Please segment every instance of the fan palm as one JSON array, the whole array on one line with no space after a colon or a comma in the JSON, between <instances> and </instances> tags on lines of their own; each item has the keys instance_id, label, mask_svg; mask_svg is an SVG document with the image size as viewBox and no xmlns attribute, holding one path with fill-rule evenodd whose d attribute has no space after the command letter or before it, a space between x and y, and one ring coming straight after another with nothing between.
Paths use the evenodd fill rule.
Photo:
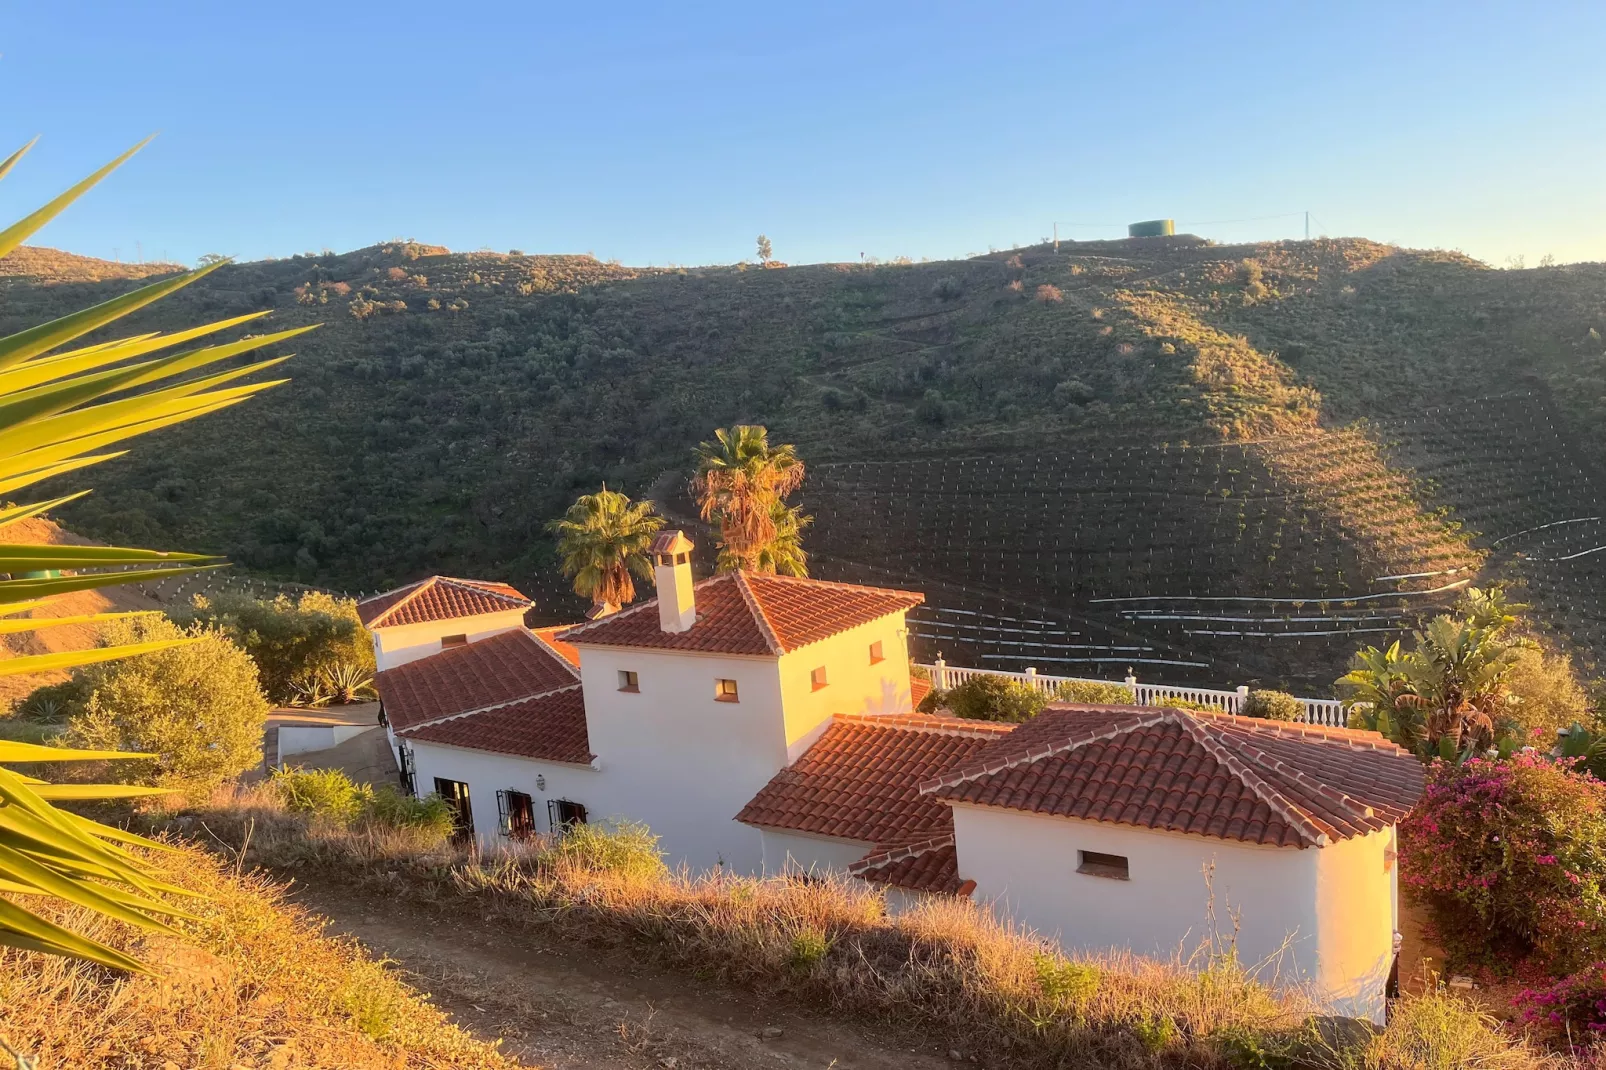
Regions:
<instances>
[{"instance_id":1,"label":"fan palm","mask_svg":"<svg viewBox=\"0 0 1606 1070\"><path fill-rule=\"evenodd\" d=\"M793 514L782 515L784 498L801 484L806 469L791 445L770 446L764 426L740 425L716 431L715 441L701 443L696 450L698 463L692 486L703 520L719 524L722 569L759 569L761 558L778 537L778 519L783 526ZM800 519L792 536L794 540L806 522Z\"/></svg>"},{"instance_id":2,"label":"fan palm","mask_svg":"<svg viewBox=\"0 0 1606 1070\"><path fill-rule=\"evenodd\" d=\"M778 499L771 508L776 533L771 540L759 548L752 560L751 567L753 571L800 577L808 576L808 555L802 546L802 531L813 524L814 517L802 514L801 508L787 505ZM715 567L720 571L729 571L744 567L740 560L729 549L722 549Z\"/></svg>"},{"instance_id":3,"label":"fan palm","mask_svg":"<svg viewBox=\"0 0 1606 1070\"><path fill-rule=\"evenodd\" d=\"M0 339L0 495L122 455L106 446L228 407L284 380L228 385L288 358L268 359L188 378L182 376L302 333L302 328L151 355L253 321L265 313L245 315L174 333L151 332L67 349L63 347L195 281L221 265L178 273L81 311ZM53 895L147 930L172 932L166 919L187 916L157 896L190 894L157 880L128 846L160 848L158 844L53 807L55 801L116 798L159 793L159 789L90 784L52 785L0 766L0 944L85 959L124 969L143 969L137 960L31 912L8 896ZM0 615L25 612L49 603L55 595L222 566L206 556L114 547L0 544L0 572L18 578L0 579ZM0 676L65 669L150 652L191 641L183 638L14 658L0 662ZM143 146L143 141L24 219L0 232L0 257L7 254ZM0 741L0 764L100 760L154 756L46 747ZM0 525L35 516L88 492L0 509ZM0 631L15 632L65 621L0 620ZM31 142L0 163L3 178L32 146ZM103 621L123 614L95 614L79 620Z\"/></svg>"},{"instance_id":4,"label":"fan palm","mask_svg":"<svg viewBox=\"0 0 1606 1070\"><path fill-rule=\"evenodd\" d=\"M663 527L664 520L653 512L652 502L634 502L626 495L603 487L598 493L580 496L561 518L550 523L548 528L558 535L558 548L563 576L573 579L574 592L597 603L621 606L635 600L633 573L646 581L653 575L647 555L655 534Z\"/></svg>"}]
</instances>

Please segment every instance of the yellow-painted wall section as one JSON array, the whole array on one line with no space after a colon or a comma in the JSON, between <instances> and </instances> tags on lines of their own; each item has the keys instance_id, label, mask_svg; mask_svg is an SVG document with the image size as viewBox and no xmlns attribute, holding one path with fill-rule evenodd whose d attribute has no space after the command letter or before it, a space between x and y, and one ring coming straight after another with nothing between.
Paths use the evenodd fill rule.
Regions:
<instances>
[{"instance_id":1,"label":"yellow-painted wall section","mask_svg":"<svg viewBox=\"0 0 1606 1070\"><path fill-rule=\"evenodd\" d=\"M900 611L783 655L779 664L789 762L794 761L817 739L834 714L893 714L911 712L909 666L905 614ZM871 663L871 646L881 643L881 660ZM824 686L817 686L816 670L824 669Z\"/></svg>"},{"instance_id":2,"label":"yellow-painted wall section","mask_svg":"<svg viewBox=\"0 0 1606 1070\"><path fill-rule=\"evenodd\" d=\"M1383 992L1392 961L1395 924L1394 829L1386 829L1369 835L1335 842L1317 851L1316 915L1318 960L1314 980L1322 996L1341 1013L1383 1022Z\"/></svg>"}]
</instances>

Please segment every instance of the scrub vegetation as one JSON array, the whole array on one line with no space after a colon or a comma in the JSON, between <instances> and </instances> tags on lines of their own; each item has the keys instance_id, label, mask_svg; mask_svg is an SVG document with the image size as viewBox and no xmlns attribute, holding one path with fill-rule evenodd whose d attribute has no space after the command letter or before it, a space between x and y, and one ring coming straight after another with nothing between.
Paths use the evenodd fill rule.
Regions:
<instances>
[{"instance_id":1,"label":"scrub vegetation","mask_svg":"<svg viewBox=\"0 0 1606 1070\"><path fill-rule=\"evenodd\" d=\"M1431 593L1468 576L1517 583L1585 673L1603 634L1582 608L1606 596L1599 556L1560 560L1600 543L1598 523L1529 530L1599 514L1589 503L1604 441L1603 270L1596 265L1497 272L1460 255L1341 240L1220 247L1183 237L1039 247L944 263L640 269L578 256L459 254L413 242L223 267L139 318L150 327L273 307L277 325L323 324L299 344L297 382L219 424L106 466L101 491L65 514L70 524L105 540L154 539L225 554L264 574L350 590L377 590L428 572L502 576L530 592L552 619L575 619L584 607L562 578L546 523L602 484L691 516L692 448L716 427L761 423L810 462L798 504L817 519L808 539L816 576L954 586L953 605L1044 603L1103 642L1168 665L1167 677L1238 681L1311 693L1341 671L1357 633L1407 632L1454 597ZM134 268L27 249L0 265L1 330L135 286ZM944 642L953 663L1030 650L989 644L983 631ZM1156 596L1139 607L1094 600Z\"/></svg>"},{"instance_id":2,"label":"scrub vegetation","mask_svg":"<svg viewBox=\"0 0 1606 1070\"><path fill-rule=\"evenodd\" d=\"M835 1013L920 1025L959 1048L1018 1066L1159 1067L1344 1067L1389 1070L1562 1067L1562 1062L1501 1031L1491 1020L1441 990L1401 1000L1388 1028L1378 1034L1334 1032L1296 992L1279 996L1247 977L1232 959L1229 935L1205 941L1191 962L1156 962L1125 956L1067 957L1029 933L1012 928L969 901L937 897L911 911L889 915L879 892L861 883L696 875L664 869L651 834L640 828L590 829L573 850L534 842L512 851L471 855L447 843L428 850L384 834L321 824L287 811L275 792L259 790L224 793L176 820L205 828L228 845L246 845L246 860L338 886L341 882L422 904L449 904L455 924L538 929L578 941L621 948L709 980L828 1007Z\"/></svg>"}]
</instances>

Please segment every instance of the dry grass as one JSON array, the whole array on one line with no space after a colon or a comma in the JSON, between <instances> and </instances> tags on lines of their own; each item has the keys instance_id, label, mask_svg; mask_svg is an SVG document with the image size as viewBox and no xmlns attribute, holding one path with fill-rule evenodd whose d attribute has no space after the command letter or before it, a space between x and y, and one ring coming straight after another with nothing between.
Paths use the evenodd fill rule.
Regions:
<instances>
[{"instance_id":1,"label":"dry grass","mask_svg":"<svg viewBox=\"0 0 1606 1070\"><path fill-rule=\"evenodd\" d=\"M238 876L233 868L197 847L155 857L166 879L206 895L191 907L200 920L182 925L186 939L150 937L87 912L41 901L50 916L144 959L157 975L130 977L81 963L26 952L0 951L0 1032L13 1047L38 1058L38 1067L106 1068L231 1067L443 1068L498 1070L519 1065L457 1029L438 1011L349 941L322 936L319 925L301 909L284 901L279 886L265 876Z\"/></svg>"},{"instance_id":2,"label":"dry grass","mask_svg":"<svg viewBox=\"0 0 1606 1070\"><path fill-rule=\"evenodd\" d=\"M216 798L210 810L183 818L194 831L234 846L251 830L250 859L293 868L305 879L349 882L421 903L449 903L461 925L466 905L499 928L527 927L629 952L688 972L699 980L717 981L846 1014L909 1024L1020 1066L1143 1067L1350 1067L1368 1070L1546 1067L1558 1065L1442 997L1404 1003L1387 1033L1340 1043L1318 1025L1317 1008L1294 993L1274 993L1205 947L1206 971L1130 956L1068 957L968 901L935 898L910 911L889 915L883 895L859 882L744 878L657 872L651 866L602 871L536 847L481 857L448 847L422 849L396 836L310 826L260 789Z\"/></svg>"}]
</instances>

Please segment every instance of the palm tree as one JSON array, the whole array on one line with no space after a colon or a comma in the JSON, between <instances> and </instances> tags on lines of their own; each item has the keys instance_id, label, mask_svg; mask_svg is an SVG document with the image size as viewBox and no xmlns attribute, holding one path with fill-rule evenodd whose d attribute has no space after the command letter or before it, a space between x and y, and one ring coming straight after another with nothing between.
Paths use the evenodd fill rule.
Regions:
<instances>
[{"instance_id":1,"label":"palm tree","mask_svg":"<svg viewBox=\"0 0 1606 1070\"><path fill-rule=\"evenodd\" d=\"M646 580L653 576L647 555L655 534L663 527L664 520L653 512L652 502L633 502L623 493L608 490L605 485L598 493L580 496L561 518L550 523L548 528L559 536L558 548L563 576L574 579L574 591L599 606L621 606L635 600L632 572Z\"/></svg>"},{"instance_id":2,"label":"palm tree","mask_svg":"<svg viewBox=\"0 0 1606 1070\"><path fill-rule=\"evenodd\" d=\"M696 449L698 465L692 484L702 519L720 525L721 569L760 569L761 561L792 514L783 515L785 497L801 484L805 467L792 445L770 446L764 426L738 425L716 431L716 441L701 443ZM807 520L802 518L793 528L793 550L801 554L795 540Z\"/></svg>"},{"instance_id":3,"label":"palm tree","mask_svg":"<svg viewBox=\"0 0 1606 1070\"><path fill-rule=\"evenodd\" d=\"M138 435L226 408L284 380L237 385L238 380L280 362L283 356L186 379L194 371L294 336L309 328L264 334L152 357L161 350L255 320L266 313L249 314L170 334L152 332L70 349L62 348L196 280L227 262L223 260L194 271L181 272L64 317L0 339L0 495L121 455L104 448ZM57 808L55 801L104 799L161 793L161 789L85 784L54 784L0 768L0 945L88 960L127 970L145 969L139 960L48 920L21 905L34 895L54 896L145 930L174 933L166 918L192 918L159 896L192 894L156 879L147 863L126 849L132 844L160 850L161 845ZM62 623L126 617L122 613L39 620L9 617L48 604L61 594L221 567L206 556L104 546L0 544L0 596L0 633L16 633ZM195 641L181 638L12 658L0 663L0 675L34 674L107 661ZM142 147L144 141L0 234L0 256L5 256ZM99 760L156 756L67 749L0 740L0 763ZM0 509L0 525L38 515L88 492ZM0 162L0 177L7 175L33 143Z\"/></svg>"},{"instance_id":4,"label":"palm tree","mask_svg":"<svg viewBox=\"0 0 1606 1070\"><path fill-rule=\"evenodd\" d=\"M802 546L802 531L813 524L814 517L803 514L800 507L790 506L777 499L772 510L772 517L775 527L775 537L758 549L753 559L751 571L801 577L808 576L808 555ZM722 549L716 563L717 571L733 571L743 566L730 550Z\"/></svg>"}]
</instances>

